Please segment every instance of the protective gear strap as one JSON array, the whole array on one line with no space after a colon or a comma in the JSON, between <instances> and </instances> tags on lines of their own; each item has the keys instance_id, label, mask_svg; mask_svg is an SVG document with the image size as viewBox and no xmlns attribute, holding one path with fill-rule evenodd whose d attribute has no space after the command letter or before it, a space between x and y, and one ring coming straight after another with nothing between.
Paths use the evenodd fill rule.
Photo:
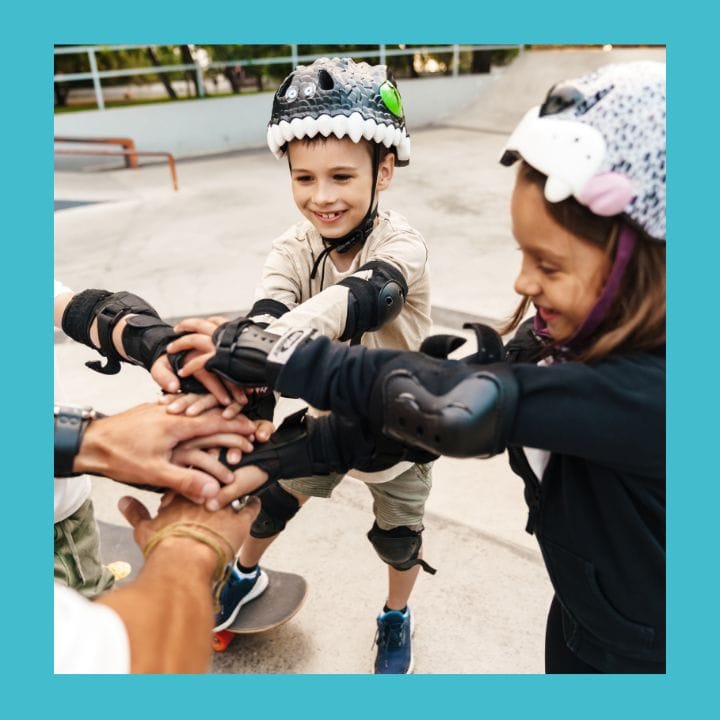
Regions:
<instances>
[{"instance_id":1,"label":"protective gear strap","mask_svg":"<svg viewBox=\"0 0 720 720\"><path fill-rule=\"evenodd\" d=\"M108 360L104 366L99 361L87 362L86 366L104 374L116 374L120 369L120 362L125 359L115 349L112 337L113 330L119 321L128 314L149 315L158 319L159 316L153 307L140 297L126 291L121 291L113 294L97 307L96 313L100 346L98 351Z\"/></svg>"},{"instance_id":2,"label":"protective gear strap","mask_svg":"<svg viewBox=\"0 0 720 720\"><path fill-rule=\"evenodd\" d=\"M381 560L397 570L406 571L417 565L421 566L426 573L436 574L436 569L431 566L419 557L420 550L422 546L422 530L415 531L405 526L401 526L390 530L382 530L375 521L367 536Z\"/></svg>"},{"instance_id":3,"label":"protective gear strap","mask_svg":"<svg viewBox=\"0 0 720 720\"><path fill-rule=\"evenodd\" d=\"M268 354L279 338L278 335L266 332L257 324L246 318L242 317L220 325L215 331L212 338L216 348L216 353L207 363L208 369L240 385L247 387L259 387L268 386L266 363Z\"/></svg>"},{"instance_id":4,"label":"protective gear strap","mask_svg":"<svg viewBox=\"0 0 720 720\"><path fill-rule=\"evenodd\" d=\"M475 354L462 358L462 362L476 364L491 364L501 362L505 359L505 349L500 335L494 328L482 323L473 323L470 322L462 324L464 329L472 329L475 334L477 349Z\"/></svg>"},{"instance_id":5,"label":"protective gear strap","mask_svg":"<svg viewBox=\"0 0 720 720\"><path fill-rule=\"evenodd\" d=\"M257 517L251 526L250 535L257 538L270 538L284 530L289 520L293 518L300 508L297 498L283 488L276 482L267 487L258 495L261 502L261 509Z\"/></svg>"},{"instance_id":6,"label":"protective gear strap","mask_svg":"<svg viewBox=\"0 0 720 720\"><path fill-rule=\"evenodd\" d=\"M504 450L518 401L518 384L508 365L499 363L487 366L469 364L451 360L440 361L418 353L404 353L382 366L371 392L369 419L373 428L398 441L433 453L460 457L491 456Z\"/></svg>"},{"instance_id":7,"label":"protective gear strap","mask_svg":"<svg viewBox=\"0 0 720 720\"><path fill-rule=\"evenodd\" d=\"M275 393L269 389L259 389L248 395L248 402L242 409L242 413L251 420L257 420L259 419L272 421L273 420L276 403Z\"/></svg>"},{"instance_id":8,"label":"protective gear strap","mask_svg":"<svg viewBox=\"0 0 720 720\"><path fill-rule=\"evenodd\" d=\"M90 328L96 315L96 309L104 300L112 295L109 291L97 289L87 289L73 296L73 297L66 307L61 322L62 329L67 336L91 348L96 349L90 338Z\"/></svg>"},{"instance_id":9,"label":"protective gear strap","mask_svg":"<svg viewBox=\"0 0 720 720\"><path fill-rule=\"evenodd\" d=\"M407 283L401 272L391 264L380 260L367 262L356 272L371 271L370 279L366 279L353 275L340 281L338 285L347 287L349 291L346 323L340 340L359 339L364 332L377 330L398 316L403 307L408 290Z\"/></svg>"},{"instance_id":10,"label":"protective gear strap","mask_svg":"<svg viewBox=\"0 0 720 720\"><path fill-rule=\"evenodd\" d=\"M447 359L450 353L465 344L465 338L458 336L446 334L437 334L425 338L422 342L419 349L420 352L434 358L443 359Z\"/></svg>"},{"instance_id":11,"label":"protective gear strap","mask_svg":"<svg viewBox=\"0 0 720 720\"><path fill-rule=\"evenodd\" d=\"M292 329L281 336L266 331L257 324L245 318L240 318L219 326L213 334L213 341L216 347L216 354L207 362L207 368L243 387L274 387L278 374L297 348L318 334L315 329Z\"/></svg>"},{"instance_id":12,"label":"protective gear strap","mask_svg":"<svg viewBox=\"0 0 720 720\"><path fill-rule=\"evenodd\" d=\"M149 315L135 315L128 319L122 333L122 341L125 352L129 359L149 371L154 363L161 355L166 353L167 345L179 336L173 328L157 316Z\"/></svg>"},{"instance_id":13,"label":"protective gear strap","mask_svg":"<svg viewBox=\"0 0 720 720\"><path fill-rule=\"evenodd\" d=\"M137 295L124 291L113 293L97 290L87 290L73 298L63 314L63 329L72 337L96 349L107 360L104 366L101 361L85 362L86 366L103 374L116 374L120 369L120 362L125 359L117 352L112 339L113 331L119 321L128 314L148 316L159 320L159 316L153 307ZM99 342L99 348L95 348L90 339L90 328L96 318ZM141 344L131 330L132 339L130 344L135 346L136 351L141 348ZM141 365L150 358L132 357L131 361ZM142 325L137 325L138 333L143 332Z\"/></svg>"}]
</instances>

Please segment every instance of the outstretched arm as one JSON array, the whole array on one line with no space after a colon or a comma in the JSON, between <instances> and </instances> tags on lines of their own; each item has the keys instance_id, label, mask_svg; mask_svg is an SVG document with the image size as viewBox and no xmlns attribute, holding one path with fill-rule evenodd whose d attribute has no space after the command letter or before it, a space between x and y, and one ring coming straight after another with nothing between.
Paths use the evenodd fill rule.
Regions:
<instances>
[{"instance_id":1,"label":"outstretched arm","mask_svg":"<svg viewBox=\"0 0 720 720\"><path fill-rule=\"evenodd\" d=\"M210 392L224 405L231 403L229 392L220 379L207 372L198 372L195 379L179 380L175 372L185 358L168 356L167 345L178 336L171 326L162 320L156 310L139 296L123 291L114 293L98 289L88 289L78 293L61 293L55 297L54 313L56 326L61 327L68 336L98 351L105 359L105 364L96 361L87 363L88 367L105 374L116 374L120 369L120 362L128 362L145 367L164 391L173 392L180 390ZM238 402L245 402L244 394L238 389L230 389Z\"/></svg>"},{"instance_id":2,"label":"outstretched arm","mask_svg":"<svg viewBox=\"0 0 720 720\"><path fill-rule=\"evenodd\" d=\"M206 505L211 510L218 509L236 498L259 492L270 483L282 478L286 479L333 473L344 474L353 468L367 472L383 470L403 461L426 463L436 459L436 455L410 447L381 435L374 435L362 422L332 414L316 418L306 415L306 410L301 410L287 418L266 443L257 444L252 452L243 456L239 462L227 465L234 471L234 481L224 486Z\"/></svg>"},{"instance_id":3,"label":"outstretched arm","mask_svg":"<svg viewBox=\"0 0 720 720\"><path fill-rule=\"evenodd\" d=\"M210 436L209 441L215 446L225 446L248 451L252 448L246 437L255 430L255 425L242 415L230 420L223 418L219 409L212 410L198 417L168 415L162 406L155 404L143 404L113 416L84 421L59 413L56 417L56 476L74 473L91 473L104 475L134 485L151 485L175 490L199 503L217 493L221 485L233 479L232 475L225 467L198 448L192 457L186 453L185 460L197 467L183 467L173 462L173 453L180 444L191 439Z\"/></svg>"},{"instance_id":4,"label":"outstretched arm","mask_svg":"<svg viewBox=\"0 0 720 720\"><path fill-rule=\"evenodd\" d=\"M120 509L133 527L136 543L145 550L154 538L163 537L149 554L137 580L102 596L95 601L113 609L122 620L128 635L132 673L202 673L208 670L213 615L212 582L218 579L218 568L225 567L246 537L259 508L259 502L251 501L239 514L228 508L220 512L211 513L178 497L161 507L156 518L152 519L144 506L136 499L125 497L120 500ZM221 548L221 561L215 548ZM197 540L200 533L207 541Z\"/></svg>"}]
</instances>

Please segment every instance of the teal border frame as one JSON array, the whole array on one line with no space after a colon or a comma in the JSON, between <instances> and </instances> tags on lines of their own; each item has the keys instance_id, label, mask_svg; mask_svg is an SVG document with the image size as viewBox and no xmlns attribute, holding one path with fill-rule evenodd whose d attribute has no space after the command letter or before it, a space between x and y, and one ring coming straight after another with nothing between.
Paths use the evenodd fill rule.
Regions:
<instances>
[{"instance_id":1,"label":"teal border frame","mask_svg":"<svg viewBox=\"0 0 720 720\"><path fill-rule=\"evenodd\" d=\"M199 717L218 714L245 717L498 717L668 717L705 715L701 708L714 706L717 629L716 557L712 557L717 499L715 392L713 377L696 388L714 348L712 334L699 325L713 306L709 291L716 283L716 224L706 220L703 210L718 205L711 194L717 143L717 84L708 70L715 67L713 28L717 27L700 2L686 2L667 9L657 3L608 0L594 7L580 2L488 4L461 2L395 4L374 2L300 6L283 0L260 4L218 2L207 6L184 2L98 4L84 1L51 6L16 5L5 9L5 118L3 136L4 277L2 285L6 340L1 353L5 386L3 560L5 706L20 714L74 717L83 714L102 717ZM577 677L444 675L399 677L329 676L55 677L52 673L51 591L48 567L51 519L51 380L50 283L52 272L52 45L57 42L283 42L289 39L305 42L459 42L646 43L668 45L669 212L668 289L669 302L668 441L668 675Z\"/></svg>"}]
</instances>

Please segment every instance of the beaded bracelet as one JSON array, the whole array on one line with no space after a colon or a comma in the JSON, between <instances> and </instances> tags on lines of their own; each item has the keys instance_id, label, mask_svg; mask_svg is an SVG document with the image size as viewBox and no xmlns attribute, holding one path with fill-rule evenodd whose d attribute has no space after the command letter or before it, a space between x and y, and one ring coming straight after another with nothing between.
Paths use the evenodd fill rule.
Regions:
<instances>
[{"instance_id":1,"label":"beaded bracelet","mask_svg":"<svg viewBox=\"0 0 720 720\"><path fill-rule=\"evenodd\" d=\"M213 529L201 523L176 522L165 527L153 534L142 550L146 559L160 542L169 537L175 536L184 537L190 537L209 546L216 553L217 562L213 577L213 597L216 613L219 608L219 595L231 569L231 560L235 557L235 552L230 542L222 535ZM229 554L224 551L217 539L226 544L229 549Z\"/></svg>"}]
</instances>

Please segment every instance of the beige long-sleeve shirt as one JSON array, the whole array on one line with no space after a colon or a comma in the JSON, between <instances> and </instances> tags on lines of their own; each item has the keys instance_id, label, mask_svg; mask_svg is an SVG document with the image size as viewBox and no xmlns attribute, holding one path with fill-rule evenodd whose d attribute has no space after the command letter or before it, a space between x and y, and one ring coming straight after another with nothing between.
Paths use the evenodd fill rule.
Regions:
<instances>
[{"instance_id":1,"label":"beige long-sleeve shirt","mask_svg":"<svg viewBox=\"0 0 720 720\"><path fill-rule=\"evenodd\" d=\"M322 260L315 278L310 278L314 262L325 247L320 235L308 221L301 221L275 240L264 267L262 280L255 293L255 299L271 298L285 304L291 310L270 324L268 331L281 334L292 328L311 327L334 340L341 336L346 323L349 291L347 287L337 285L342 279L355 275L366 279L370 271L357 271L370 260L382 260L396 267L402 274L408 285L407 298L400 315L375 332L365 332L361 343L368 347L380 347L416 351L430 330L430 289L427 245L420 233L410 226L404 216L391 211L380 211L378 223L346 271L338 271L329 255Z\"/></svg>"},{"instance_id":2,"label":"beige long-sleeve shirt","mask_svg":"<svg viewBox=\"0 0 720 720\"><path fill-rule=\"evenodd\" d=\"M315 261L325 247L318 231L306 220L297 223L275 240L264 267L262 280L255 293L255 299L271 298L289 307L289 312L271 322L267 329L280 335L290 329L311 327L334 340L341 336L346 324L349 288L336 284L351 275L367 279L369 272L357 270L371 260L380 260L391 264L401 272L408 286L406 301L399 315L376 331L363 333L361 344L371 348L386 348L416 351L431 329L430 308L430 279L427 244L421 234L411 226L403 216L393 211L379 211L378 223L346 271L338 270L329 255L322 259L314 280L310 276ZM410 467L411 463L401 463L385 471L370 474L353 471L353 475L367 482L385 482Z\"/></svg>"}]
</instances>

